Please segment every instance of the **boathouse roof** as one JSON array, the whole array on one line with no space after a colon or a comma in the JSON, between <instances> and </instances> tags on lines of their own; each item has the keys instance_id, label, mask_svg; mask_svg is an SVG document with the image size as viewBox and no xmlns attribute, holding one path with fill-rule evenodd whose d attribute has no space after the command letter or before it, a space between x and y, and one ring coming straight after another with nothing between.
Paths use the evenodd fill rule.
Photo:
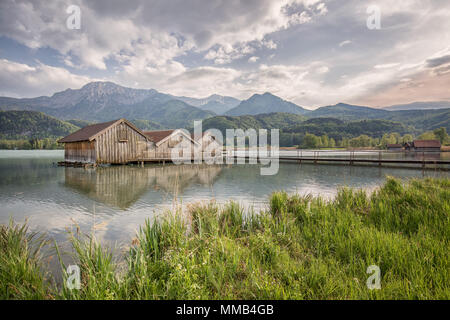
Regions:
<instances>
[{"instance_id":1,"label":"boathouse roof","mask_svg":"<svg viewBox=\"0 0 450 320\"><path fill-rule=\"evenodd\" d=\"M440 148L441 146L441 144L439 140L414 140L413 145L416 148Z\"/></svg>"},{"instance_id":2,"label":"boathouse roof","mask_svg":"<svg viewBox=\"0 0 450 320\"><path fill-rule=\"evenodd\" d=\"M148 139L148 137L136 127L132 123L125 119L117 119L119 120L108 121L110 122L99 123L87 126L57 141L60 143L67 143L85 141L91 141L95 139L98 135L102 133L107 129L114 125L120 124L120 123L124 122L132 128L143 136Z\"/></svg>"},{"instance_id":3,"label":"boathouse roof","mask_svg":"<svg viewBox=\"0 0 450 320\"><path fill-rule=\"evenodd\" d=\"M178 133L184 136L188 139L194 144L199 145L199 142L195 141L191 136L189 133L187 133L180 129L175 129L171 130L166 130L152 131L148 131L144 132L145 135L158 146L159 145L161 144L173 134L178 134Z\"/></svg>"},{"instance_id":4,"label":"boathouse roof","mask_svg":"<svg viewBox=\"0 0 450 320\"><path fill-rule=\"evenodd\" d=\"M152 141L156 143L160 142L162 140L167 137L171 135L175 130L161 130L157 131L145 131L144 134Z\"/></svg>"}]
</instances>

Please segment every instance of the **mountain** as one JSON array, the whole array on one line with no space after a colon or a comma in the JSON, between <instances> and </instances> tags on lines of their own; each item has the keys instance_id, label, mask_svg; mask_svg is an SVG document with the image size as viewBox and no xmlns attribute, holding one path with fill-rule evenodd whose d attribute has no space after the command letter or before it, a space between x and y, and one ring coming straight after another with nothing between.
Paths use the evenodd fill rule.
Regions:
<instances>
[{"instance_id":1,"label":"mountain","mask_svg":"<svg viewBox=\"0 0 450 320\"><path fill-rule=\"evenodd\" d=\"M391 133L395 132L403 135L408 133L413 134L419 133L414 127L403 124L402 123L388 120L374 119L367 120L347 121L331 118L316 118L312 119L309 119L299 124L288 127L284 129L284 132L289 133L298 133L302 134L311 133L320 136L325 134L337 140L341 140L343 138L349 138L356 137L360 135L367 135L374 138L381 138L386 133Z\"/></svg>"},{"instance_id":2,"label":"mountain","mask_svg":"<svg viewBox=\"0 0 450 320\"><path fill-rule=\"evenodd\" d=\"M168 129L192 126L194 120L201 120L215 115L214 113L197 108L178 100L170 100L156 105L151 97L138 103L124 107L119 106L108 110L108 114L101 114L102 117L111 116L114 118L120 118L150 120L157 123Z\"/></svg>"},{"instance_id":3,"label":"mountain","mask_svg":"<svg viewBox=\"0 0 450 320\"><path fill-rule=\"evenodd\" d=\"M95 122L88 121L86 120L75 119L71 119L69 120L65 120L65 121L74 125L81 128L90 125L95 124Z\"/></svg>"},{"instance_id":4,"label":"mountain","mask_svg":"<svg viewBox=\"0 0 450 320\"><path fill-rule=\"evenodd\" d=\"M140 102L146 99L150 99L156 104L162 103L172 99L171 95L162 94L155 90L136 89L128 88L109 82L91 82L79 89L68 89L64 91L55 93L50 97L43 97L19 99L0 97L0 108L4 110L19 109L41 111L59 118L68 119L74 118L88 120L110 120L108 119L100 119L97 114L104 112L111 108L130 105Z\"/></svg>"},{"instance_id":5,"label":"mountain","mask_svg":"<svg viewBox=\"0 0 450 320\"><path fill-rule=\"evenodd\" d=\"M0 110L19 110L38 111L62 120L69 121L78 128L90 123L106 121L120 118L135 119L142 122L143 127L147 129L191 127L194 120L206 119L224 113L225 118L219 118L219 126L232 120L225 117L248 115L256 116L271 113L286 113L303 116L309 119L316 118L332 118L347 121L370 120L387 120L402 123L406 126L412 126L416 129L424 131L444 127L450 132L450 109L436 108L446 106L450 102L435 102L425 103L419 102L407 105L409 110L387 110L391 108L403 108L398 106L393 106L379 109L342 103L331 106L326 106L310 111L269 93L252 95L249 99L242 101L230 97L214 95L201 99L186 97L179 97L159 92L153 89L136 89L124 87L110 82L91 82L79 89L69 89L56 93L49 97L44 96L33 98L19 99L7 97L0 97ZM286 116L277 116L279 127L285 127L284 121L291 124L291 118ZM252 123L253 119L243 118L238 121ZM254 117L258 121L262 121L260 117Z\"/></svg>"},{"instance_id":6,"label":"mountain","mask_svg":"<svg viewBox=\"0 0 450 320\"><path fill-rule=\"evenodd\" d=\"M167 128L160 124L149 120L137 119L130 119L130 122L143 131L162 130Z\"/></svg>"},{"instance_id":7,"label":"mountain","mask_svg":"<svg viewBox=\"0 0 450 320\"><path fill-rule=\"evenodd\" d=\"M377 109L363 106L359 106L342 103L338 103L338 104L330 106L324 106L312 111L307 112L305 115L310 118L321 117L331 117L343 120L351 120L374 119L384 119L389 118L390 112L386 110L381 109Z\"/></svg>"},{"instance_id":8,"label":"mountain","mask_svg":"<svg viewBox=\"0 0 450 320\"><path fill-rule=\"evenodd\" d=\"M263 94L255 94L248 99L243 101L236 107L226 112L225 115L229 116L252 115L279 112L298 114L304 114L308 111L293 103L284 100L270 93L267 92Z\"/></svg>"},{"instance_id":9,"label":"mountain","mask_svg":"<svg viewBox=\"0 0 450 320\"><path fill-rule=\"evenodd\" d=\"M300 123L306 119L304 116L288 113L267 113L251 116L252 115L234 116L216 116L204 120L202 124L203 130L212 129L212 128L217 129L224 133L226 132L226 129L241 129L245 130L251 128L256 130L261 129L281 129Z\"/></svg>"},{"instance_id":10,"label":"mountain","mask_svg":"<svg viewBox=\"0 0 450 320\"><path fill-rule=\"evenodd\" d=\"M206 111L210 111L216 114L221 115L233 108L237 106L241 101L232 97L227 96L223 96L214 94L208 97L201 99L186 97L176 97L177 100L180 100L186 103L199 108Z\"/></svg>"},{"instance_id":11,"label":"mountain","mask_svg":"<svg viewBox=\"0 0 450 320\"><path fill-rule=\"evenodd\" d=\"M136 89L128 88L109 82L91 82L79 89L69 89L56 93L50 97L42 97L22 99L17 99L5 97L0 97L0 110L29 110L40 111L60 119L76 119L96 122L107 121L120 118L139 119L148 120L171 127L188 126L193 120L206 118L216 114L211 112L202 110L178 100L174 96L161 93L153 89Z\"/></svg>"},{"instance_id":12,"label":"mountain","mask_svg":"<svg viewBox=\"0 0 450 320\"><path fill-rule=\"evenodd\" d=\"M450 128L450 109L409 110L405 110L391 111L383 109L379 109L362 106L358 106L341 103L335 105L318 108L305 114L306 117L311 118L318 118L329 117L349 121L373 119L387 120L402 123L405 125L413 126L418 130L430 130L441 127L445 127L449 132Z\"/></svg>"},{"instance_id":13,"label":"mountain","mask_svg":"<svg viewBox=\"0 0 450 320\"><path fill-rule=\"evenodd\" d=\"M241 130L253 129L257 130L262 129L280 129L280 146L290 146L298 144L302 141L306 133L314 134L318 136L326 135L336 141L340 141L344 138L353 138L362 135L367 135L373 138L380 138L386 133L391 133L396 132L402 135L407 133L414 134L420 133L414 127L405 125L401 123L387 120L372 119L370 120L346 121L334 118L316 118L306 119L305 116L288 113L272 113L268 114L235 116L217 116L203 120L203 130L214 128L220 130L225 137L226 133L226 129L243 129Z\"/></svg>"},{"instance_id":14,"label":"mountain","mask_svg":"<svg viewBox=\"0 0 450 320\"><path fill-rule=\"evenodd\" d=\"M405 110L417 110L438 109L445 109L450 108L450 101L434 101L430 102L415 102L407 104L391 105L393 106L384 107L383 109L392 111Z\"/></svg>"},{"instance_id":15,"label":"mountain","mask_svg":"<svg viewBox=\"0 0 450 320\"><path fill-rule=\"evenodd\" d=\"M448 133L450 130L450 109L431 109L427 110L408 110L390 111L388 119L394 121L398 121L408 125L412 125L416 128L423 131L437 129L435 128L445 127Z\"/></svg>"},{"instance_id":16,"label":"mountain","mask_svg":"<svg viewBox=\"0 0 450 320\"><path fill-rule=\"evenodd\" d=\"M91 82L79 89L67 89L61 92L57 92L50 97L43 97L19 99L3 97L0 97L0 107L7 109L11 109L16 107L20 107L24 109L39 109L45 112L62 113L71 109L76 109L81 111L85 108L94 108L89 110L94 113L109 107L111 105L127 105L139 102L152 96L156 101L161 102L172 99L169 95L165 95L160 93L155 90L136 89L128 88L109 82Z\"/></svg>"},{"instance_id":17,"label":"mountain","mask_svg":"<svg viewBox=\"0 0 450 320\"><path fill-rule=\"evenodd\" d=\"M67 122L59 120L40 112L32 111L0 111L0 139L16 139L37 138L41 139L46 138L55 138L67 135L79 129L79 127Z\"/></svg>"}]
</instances>

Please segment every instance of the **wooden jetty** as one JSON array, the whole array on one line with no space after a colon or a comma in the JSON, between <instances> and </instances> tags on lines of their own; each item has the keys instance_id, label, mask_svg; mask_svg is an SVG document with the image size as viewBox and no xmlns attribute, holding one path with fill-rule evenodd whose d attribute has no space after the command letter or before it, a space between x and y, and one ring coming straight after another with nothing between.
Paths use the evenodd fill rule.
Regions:
<instances>
[{"instance_id":1,"label":"wooden jetty","mask_svg":"<svg viewBox=\"0 0 450 320\"><path fill-rule=\"evenodd\" d=\"M281 155L275 156L273 153L266 156L252 155L241 155L232 153L231 155L227 153L223 155L228 158L239 159L246 161L254 160L253 161L261 162L261 160L273 160L277 159L280 161L295 161L299 163L305 162L307 163L322 164L337 163L351 165L374 165L381 166L385 164L395 165L397 167L404 167L412 168L414 167L405 165L417 165L422 168L427 168L426 165L434 165L433 169L439 167L440 169L449 170L450 168L444 166L450 166L450 159L428 159L423 155L418 159L382 159L382 152L378 152L378 158L363 158L355 157L355 152L350 152L348 157L340 157L321 156L319 151L306 151L313 154L313 156L303 156L300 152L296 155Z\"/></svg>"}]
</instances>

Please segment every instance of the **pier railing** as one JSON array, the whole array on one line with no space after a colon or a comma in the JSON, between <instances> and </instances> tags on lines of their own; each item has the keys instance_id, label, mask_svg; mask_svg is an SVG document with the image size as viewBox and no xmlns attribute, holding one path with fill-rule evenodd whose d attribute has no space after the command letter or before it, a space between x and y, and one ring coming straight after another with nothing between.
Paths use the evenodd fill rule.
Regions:
<instances>
[{"instance_id":1,"label":"pier railing","mask_svg":"<svg viewBox=\"0 0 450 320\"><path fill-rule=\"evenodd\" d=\"M296 150L262 150L252 149L250 150L236 149L234 150L226 150L223 155L228 158L255 160L270 159L276 158L282 161L286 161L311 162L316 163L337 162L346 163L351 165L364 163L369 164L377 164L381 166L382 164L411 165L415 164L423 166L432 164L437 165L445 169L450 169L450 153L446 156L442 156L441 152L410 152L394 151L372 150L304 150L300 149Z\"/></svg>"}]
</instances>

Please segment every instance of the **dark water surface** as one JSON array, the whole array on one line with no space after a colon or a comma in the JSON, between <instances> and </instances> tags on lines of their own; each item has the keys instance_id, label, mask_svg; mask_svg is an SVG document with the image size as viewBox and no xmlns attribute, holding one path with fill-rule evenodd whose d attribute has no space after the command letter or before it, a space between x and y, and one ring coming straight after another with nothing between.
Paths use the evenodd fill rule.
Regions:
<instances>
[{"instance_id":1,"label":"dark water surface","mask_svg":"<svg viewBox=\"0 0 450 320\"><path fill-rule=\"evenodd\" d=\"M449 176L448 172L429 170L365 167L338 165L321 165L290 163L280 163L279 174L272 176L261 176L259 165L224 165L220 166L170 165L147 165L143 168L135 166L116 166L92 169L56 167L55 163L63 159L63 151L12 151L0 150L0 223L7 224L11 216L17 223L29 219L30 227L34 230L46 233L60 242L67 239L66 228L72 228L76 224L85 232L90 234L94 233L96 238L103 242L120 245L130 242L137 230L146 220L175 207L185 208L187 204L199 201L215 200L221 204L231 200L237 201L247 208L261 209L267 207L268 196L275 190L284 190L293 193L320 195L330 198L335 195L338 187L347 186L372 190L384 182L386 175L404 178L428 176Z\"/></svg>"}]
</instances>

